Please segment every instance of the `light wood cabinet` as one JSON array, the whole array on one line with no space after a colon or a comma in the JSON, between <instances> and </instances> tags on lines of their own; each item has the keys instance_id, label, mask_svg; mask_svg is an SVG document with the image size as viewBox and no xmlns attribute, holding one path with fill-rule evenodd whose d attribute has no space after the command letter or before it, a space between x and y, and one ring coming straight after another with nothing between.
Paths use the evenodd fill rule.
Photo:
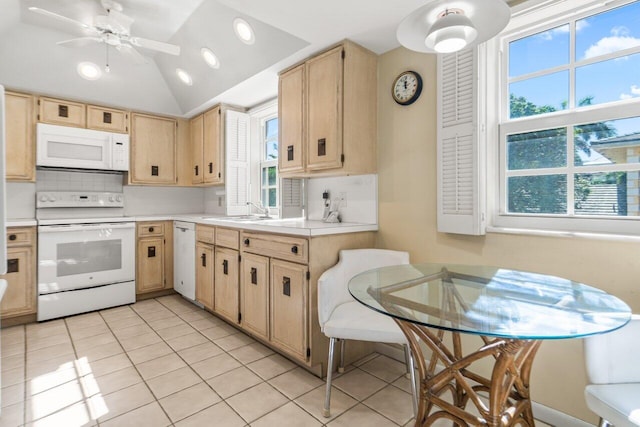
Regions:
<instances>
[{"instance_id":1,"label":"light wood cabinet","mask_svg":"<svg viewBox=\"0 0 640 427\"><path fill-rule=\"evenodd\" d=\"M240 323L239 312L240 314L239 305L240 301L239 292L239 251L216 246L215 251L215 266L214 289L215 300L214 303L214 312L232 322L236 323Z\"/></svg>"},{"instance_id":2,"label":"light wood cabinet","mask_svg":"<svg viewBox=\"0 0 640 427\"><path fill-rule=\"evenodd\" d=\"M173 285L173 243L172 234L173 232L170 221L164 221L162 222L142 222L137 224L136 276L136 290L137 294L142 294L172 289Z\"/></svg>"},{"instance_id":3,"label":"light wood cabinet","mask_svg":"<svg viewBox=\"0 0 640 427\"><path fill-rule=\"evenodd\" d=\"M376 148L377 130L377 59L375 54L350 41L346 41L280 74L279 86L279 121L281 140L279 147L279 171L284 177L375 173L377 160ZM301 139L301 148L297 147Z\"/></svg>"},{"instance_id":4,"label":"light wood cabinet","mask_svg":"<svg viewBox=\"0 0 640 427\"><path fill-rule=\"evenodd\" d=\"M224 182L223 175L223 161L224 157L222 139L223 141L223 129L221 123L222 110L221 106L216 106L210 110L190 120L191 140L193 165L192 170L192 184L221 184Z\"/></svg>"},{"instance_id":5,"label":"light wood cabinet","mask_svg":"<svg viewBox=\"0 0 640 427\"><path fill-rule=\"evenodd\" d=\"M87 105L87 128L97 130L121 133L129 133L129 114L127 111L91 105Z\"/></svg>"},{"instance_id":6,"label":"light wood cabinet","mask_svg":"<svg viewBox=\"0 0 640 427\"><path fill-rule=\"evenodd\" d=\"M201 242L196 242L196 301L197 301L210 310L214 311L214 280L215 268L214 264L215 260L214 247L213 245Z\"/></svg>"},{"instance_id":7,"label":"light wood cabinet","mask_svg":"<svg viewBox=\"0 0 640 427\"><path fill-rule=\"evenodd\" d=\"M34 99L31 95L11 92L5 92L6 157L6 179L9 181L35 181L35 153L34 120L33 116L34 106Z\"/></svg>"},{"instance_id":8,"label":"light wood cabinet","mask_svg":"<svg viewBox=\"0 0 640 427\"><path fill-rule=\"evenodd\" d=\"M241 312L242 313L241 324L242 328L255 335L265 340L269 340L269 282L270 278L269 269L270 262L268 257L246 253L242 255L240 282Z\"/></svg>"},{"instance_id":9,"label":"light wood cabinet","mask_svg":"<svg viewBox=\"0 0 640 427\"><path fill-rule=\"evenodd\" d=\"M3 279L7 281L7 288L0 307L1 318L5 319L19 316L36 314L37 307L36 276L36 231L35 227L10 228L7 231L7 274L0 276Z\"/></svg>"},{"instance_id":10,"label":"light wood cabinet","mask_svg":"<svg viewBox=\"0 0 640 427\"><path fill-rule=\"evenodd\" d=\"M136 184L172 185L177 183L176 164L176 131L177 123L175 119L132 113L131 118L131 160L129 176L129 184Z\"/></svg>"},{"instance_id":11,"label":"light wood cabinet","mask_svg":"<svg viewBox=\"0 0 640 427\"><path fill-rule=\"evenodd\" d=\"M39 97L38 102L39 112L38 121L44 123L77 127L86 128L86 106L82 103L44 97Z\"/></svg>"}]
</instances>

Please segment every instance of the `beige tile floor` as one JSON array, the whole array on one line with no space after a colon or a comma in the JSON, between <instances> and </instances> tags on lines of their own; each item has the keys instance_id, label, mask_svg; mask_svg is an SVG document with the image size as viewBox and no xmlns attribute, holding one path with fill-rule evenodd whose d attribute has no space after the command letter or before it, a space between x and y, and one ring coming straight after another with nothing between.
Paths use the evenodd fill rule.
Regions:
<instances>
[{"instance_id":1,"label":"beige tile floor","mask_svg":"<svg viewBox=\"0 0 640 427\"><path fill-rule=\"evenodd\" d=\"M332 418L321 416L324 393L324 382L233 327L176 295L139 302L135 304L52 321L2 329L2 387L0 427L26 426L137 426L279 426L402 426L411 424L412 411L408 380L404 376L404 365L383 355L374 354L347 368L345 374L335 377L332 395Z\"/></svg>"}]
</instances>

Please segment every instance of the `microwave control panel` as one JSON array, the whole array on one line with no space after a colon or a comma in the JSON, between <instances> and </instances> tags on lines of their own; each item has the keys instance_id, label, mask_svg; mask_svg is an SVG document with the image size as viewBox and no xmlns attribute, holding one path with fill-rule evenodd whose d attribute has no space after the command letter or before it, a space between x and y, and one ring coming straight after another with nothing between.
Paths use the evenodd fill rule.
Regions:
<instances>
[{"instance_id":1,"label":"microwave control panel","mask_svg":"<svg viewBox=\"0 0 640 427\"><path fill-rule=\"evenodd\" d=\"M43 208L79 207L111 207L118 208L124 206L124 197L123 193L102 192L72 192L48 191L46 192L38 192L36 195L36 208Z\"/></svg>"}]
</instances>

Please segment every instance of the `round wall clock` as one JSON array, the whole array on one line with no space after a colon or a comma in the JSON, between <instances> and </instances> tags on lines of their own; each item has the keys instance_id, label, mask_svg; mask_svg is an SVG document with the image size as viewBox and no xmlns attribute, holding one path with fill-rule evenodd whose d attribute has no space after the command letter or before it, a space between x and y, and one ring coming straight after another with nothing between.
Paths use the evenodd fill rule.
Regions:
<instances>
[{"instance_id":1,"label":"round wall clock","mask_svg":"<svg viewBox=\"0 0 640 427\"><path fill-rule=\"evenodd\" d=\"M416 71L405 71L398 76L394 81L392 87L392 95L394 100L401 105L409 105L415 102L420 96L422 89L422 78Z\"/></svg>"}]
</instances>

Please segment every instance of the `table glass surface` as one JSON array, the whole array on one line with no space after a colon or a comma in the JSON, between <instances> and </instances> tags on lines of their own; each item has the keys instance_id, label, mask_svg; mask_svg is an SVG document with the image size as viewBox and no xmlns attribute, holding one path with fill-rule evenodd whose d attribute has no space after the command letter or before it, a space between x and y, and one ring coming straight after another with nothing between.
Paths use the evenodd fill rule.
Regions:
<instances>
[{"instance_id":1,"label":"table glass surface","mask_svg":"<svg viewBox=\"0 0 640 427\"><path fill-rule=\"evenodd\" d=\"M623 301L596 288L554 276L493 267L443 264L417 264L385 267L364 272L354 277L349 283L349 290L354 298L370 308L399 319L417 324L451 331L498 337L520 339L556 339L581 337L611 331L625 325L631 317L631 310Z\"/></svg>"}]
</instances>

